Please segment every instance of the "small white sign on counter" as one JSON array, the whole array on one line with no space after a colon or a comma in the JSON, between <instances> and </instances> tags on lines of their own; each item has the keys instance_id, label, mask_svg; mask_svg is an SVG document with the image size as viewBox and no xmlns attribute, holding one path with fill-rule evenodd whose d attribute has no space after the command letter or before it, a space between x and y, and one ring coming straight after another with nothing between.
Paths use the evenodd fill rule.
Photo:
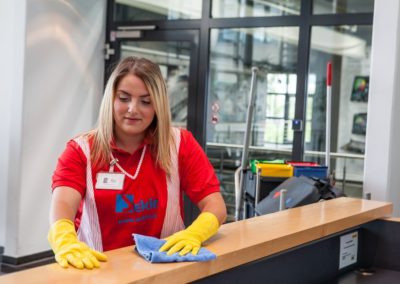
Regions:
<instances>
[{"instance_id":1,"label":"small white sign on counter","mask_svg":"<svg viewBox=\"0 0 400 284\"><path fill-rule=\"evenodd\" d=\"M340 237L340 242L339 269L341 269L357 262L358 240L358 232L356 231L351 233L344 235Z\"/></svg>"}]
</instances>

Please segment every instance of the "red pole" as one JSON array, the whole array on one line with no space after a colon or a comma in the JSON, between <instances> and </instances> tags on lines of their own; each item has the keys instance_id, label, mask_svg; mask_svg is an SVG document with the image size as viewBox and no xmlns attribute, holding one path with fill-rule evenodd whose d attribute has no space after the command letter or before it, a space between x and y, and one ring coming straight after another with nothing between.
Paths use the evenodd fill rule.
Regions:
<instances>
[{"instance_id":1,"label":"red pole","mask_svg":"<svg viewBox=\"0 0 400 284\"><path fill-rule=\"evenodd\" d=\"M332 86L332 63L328 61L326 71L326 85L327 89L326 106L326 142L325 140L326 148L326 157L325 161L327 168L328 177L329 177L331 172L330 165L330 160L331 144L330 146L331 139L330 134L331 136L331 108Z\"/></svg>"}]
</instances>

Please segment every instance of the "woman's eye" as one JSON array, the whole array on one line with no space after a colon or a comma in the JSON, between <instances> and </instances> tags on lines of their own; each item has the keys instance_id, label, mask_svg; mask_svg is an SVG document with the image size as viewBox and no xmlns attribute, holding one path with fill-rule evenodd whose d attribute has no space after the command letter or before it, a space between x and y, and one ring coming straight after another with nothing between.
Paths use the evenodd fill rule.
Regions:
<instances>
[{"instance_id":1,"label":"woman's eye","mask_svg":"<svg viewBox=\"0 0 400 284\"><path fill-rule=\"evenodd\" d=\"M119 98L119 100L123 102L127 102L129 99L129 97L125 95L120 95Z\"/></svg>"},{"instance_id":2,"label":"woman's eye","mask_svg":"<svg viewBox=\"0 0 400 284\"><path fill-rule=\"evenodd\" d=\"M152 104L151 103L151 101L149 100L142 100L142 103L146 105Z\"/></svg>"}]
</instances>

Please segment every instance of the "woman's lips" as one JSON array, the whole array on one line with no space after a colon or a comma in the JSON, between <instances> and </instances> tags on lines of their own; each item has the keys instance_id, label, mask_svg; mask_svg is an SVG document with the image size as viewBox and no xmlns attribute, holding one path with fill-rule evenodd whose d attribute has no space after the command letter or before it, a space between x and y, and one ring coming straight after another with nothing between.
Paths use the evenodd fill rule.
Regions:
<instances>
[{"instance_id":1,"label":"woman's lips","mask_svg":"<svg viewBox=\"0 0 400 284\"><path fill-rule=\"evenodd\" d=\"M127 122L136 123L134 122L138 122L142 119L136 118L124 117L124 118Z\"/></svg>"}]
</instances>

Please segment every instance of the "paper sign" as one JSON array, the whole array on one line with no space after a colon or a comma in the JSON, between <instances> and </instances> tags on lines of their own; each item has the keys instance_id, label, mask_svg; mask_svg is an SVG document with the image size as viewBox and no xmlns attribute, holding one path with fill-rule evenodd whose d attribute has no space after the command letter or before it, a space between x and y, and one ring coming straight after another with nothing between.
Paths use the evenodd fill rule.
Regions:
<instances>
[{"instance_id":1,"label":"paper sign","mask_svg":"<svg viewBox=\"0 0 400 284\"><path fill-rule=\"evenodd\" d=\"M340 237L340 250L339 269L341 269L357 262L358 240L358 232L356 231L349 234L344 235Z\"/></svg>"}]
</instances>

